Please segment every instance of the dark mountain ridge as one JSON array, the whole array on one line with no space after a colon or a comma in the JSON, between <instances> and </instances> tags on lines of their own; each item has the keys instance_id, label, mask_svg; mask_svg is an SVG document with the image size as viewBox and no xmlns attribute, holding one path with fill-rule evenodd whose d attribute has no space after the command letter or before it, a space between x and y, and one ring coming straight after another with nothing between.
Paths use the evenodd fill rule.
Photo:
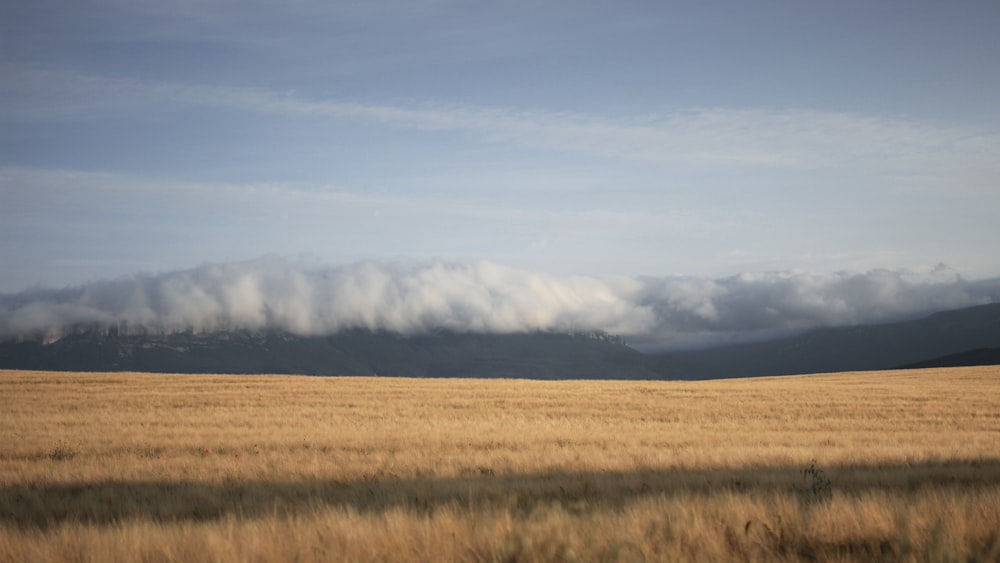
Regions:
<instances>
[{"instance_id":1,"label":"dark mountain ridge","mask_svg":"<svg viewBox=\"0 0 1000 563\"><path fill-rule=\"evenodd\" d=\"M446 332L408 336L391 333L354 330L327 336L300 336L284 332L231 331L202 334L190 332L163 334L136 331L120 332L114 329L77 327L55 342L25 339L0 343L0 368L82 371L137 371L171 373L276 373L314 375L365 375L431 377L494 377L643 379L684 376L665 362L646 356L628 346L618 337L597 332L573 334L546 333L484 334Z\"/></svg>"},{"instance_id":2,"label":"dark mountain ridge","mask_svg":"<svg viewBox=\"0 0 1000 563\"><path fill-rule=\"evenodd\" d=\"M76 326L60 335L37 335L0 342L0 368L75 371L136 371L169 373L273 373L315 375L378 375L382 376L565 379L696 379L888 369L936 361L973 361L967 357L947 358L977 349L1000 349L1000 303L937 313L919 319L888 324L812 329L796 335L767 341L676 351L666 354L644 354L628 346L621 338L598 332L567 334L547 332L500 334L457 333L446 331L411 336L355 329L328 336L300 336L285 332L236 330L210 333L167 333L136 327ZM996 354L978 353L974 361L991 363Z\"/></svg>"}]
</instances>

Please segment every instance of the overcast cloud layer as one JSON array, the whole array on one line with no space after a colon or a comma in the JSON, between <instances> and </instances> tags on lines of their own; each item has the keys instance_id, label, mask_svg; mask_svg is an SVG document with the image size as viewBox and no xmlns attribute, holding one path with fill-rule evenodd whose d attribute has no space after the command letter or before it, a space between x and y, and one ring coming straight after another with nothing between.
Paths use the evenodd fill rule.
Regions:
<instances>
[{"instance_id":1,"label":"overcast cloud layer","mask_svg":"<svg viewBox=\"0 0 1000 563\"><path fill-rule=\"evenodd\" d=\"M413 334L444 330L482 333L603 331L623 336L638 348L654 350L817 326L837 326L893 320L923 313L1000 301L1000 279L966 281L944 266L927 273L881 270L857 274L841 273L821 275L802 272L772 272L715 279L692 277L647 278L558 276L510 268L485 261L376 261L337 267L316 266L272 257L248 262L203 265L197 268L154 275L140 275L65 289L35 289L0 296L0 336L57 338L77 325L124 326L160 332L229 330L281 330L303 335L324 335L355 328Z\"/></svg>"}]
</instances>

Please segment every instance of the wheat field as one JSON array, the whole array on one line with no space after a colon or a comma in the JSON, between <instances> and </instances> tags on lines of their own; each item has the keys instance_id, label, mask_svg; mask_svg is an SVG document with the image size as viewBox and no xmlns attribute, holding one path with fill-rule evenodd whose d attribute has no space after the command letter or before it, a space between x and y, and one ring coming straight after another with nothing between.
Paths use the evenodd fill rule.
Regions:
<instances>
[{"instance_id":1,"label":"wheat field","mask_svg":"<svg viewBox=\"0 0 1000 563\"><path fill-rule=\"evenodd\" d=\"M282 562L297 561L998 561L1000 552L1000 366L688 382L487 380L75 373L0 371L0 561Z\"/></svg>"}]
</instances>

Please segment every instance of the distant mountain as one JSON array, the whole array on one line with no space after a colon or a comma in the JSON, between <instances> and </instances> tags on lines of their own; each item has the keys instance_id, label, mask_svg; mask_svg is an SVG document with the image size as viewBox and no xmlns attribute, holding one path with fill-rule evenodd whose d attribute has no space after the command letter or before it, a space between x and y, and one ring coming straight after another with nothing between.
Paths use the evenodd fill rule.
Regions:
<instances>
[{"instance_id":1,"label":"distant mountain","mask_svg":"<svg viewBox=\"0 0 1000 563\"><path fill-rule=\"evenodd\" d=\"M975 307L936 313L920 319L886 324L814 329L794 336L767 341L674 352L673 358L698 366L701 377L739 377L888 369L975 349L1000 346L1000 302Z\"/></svg>"},{"instance_id":2,"label":"distant mountain","mask_svg":"<svg viewBox=\"0 0 1000 563\"><path fill-rule=\"evenodd\" d=\"M508 334L463 334L448 332L412 336L357 330L324 337L304 337L282 332L261 333L241 331L205 334L177 333L165 335L119 334L114 331L83 328L49 344L29 340L0 343L0 368L84 371L137 371L171 373L272 373L318 375L365 375L431 377L517 377L543 379L657 379L686 377L683 367L666 358L649 357L627 346L621 339L601 333L574 334L538 333Z\"/></svg>"},{"instance_id":3,"label":"distant mountain","mask_svg":"<svg viewBox=\"0 0 1000 563\"><path fill-rule=\"evenodd\" d=\"M1000 365L1000 347L994 347L992 348L981 348L944 356L923 361L907 364L899 367L901 369L911 369L930 368L953 367L995 365Z\"/></svg>"},{"instance_id":4,"label":"distant mountain","mask_svg":"<svg viewBox=\"0 0 1000 563\"><path fill-rule=\"evenodd\" d=\"M277 331L267 332L234 331L211 333L144 334L140 331L80 327L54 341L19 339L0 342L0 368L81 371L130 371L196 373L272 373L318 375L369 375L426 377L509 377L543 379L696 379L890 369L902 366L965 365L954 362L997 363L997 350L1000 346L1000 303L934 314L918 320L886 324L808 330L798 335L768 341L673 352L669 354L644 354L628 346L619 338L601 333L567 334L544 332L508 334L475 334L446 332L409 336L391 333L354 330L330 336L305 337Z\"/></svg>"}]
</instances>

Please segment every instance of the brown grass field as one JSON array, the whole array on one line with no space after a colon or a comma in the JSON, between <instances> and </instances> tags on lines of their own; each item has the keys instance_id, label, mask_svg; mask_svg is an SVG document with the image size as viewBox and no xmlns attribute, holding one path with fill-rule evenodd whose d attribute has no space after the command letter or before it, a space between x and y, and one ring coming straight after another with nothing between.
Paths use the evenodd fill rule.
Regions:
<instances>
[{"instance_id":1,"label":"brown grass field","mask_svg":"<svg viewBox=\"0 0 1000 563\"><path fill-rule=\"evenodd\" d=\"M0 561L147 562L432 561L1000 561L1000 366L690 382L477 380L125 374L0 371Z\"/></svg>"}]
</instances>

